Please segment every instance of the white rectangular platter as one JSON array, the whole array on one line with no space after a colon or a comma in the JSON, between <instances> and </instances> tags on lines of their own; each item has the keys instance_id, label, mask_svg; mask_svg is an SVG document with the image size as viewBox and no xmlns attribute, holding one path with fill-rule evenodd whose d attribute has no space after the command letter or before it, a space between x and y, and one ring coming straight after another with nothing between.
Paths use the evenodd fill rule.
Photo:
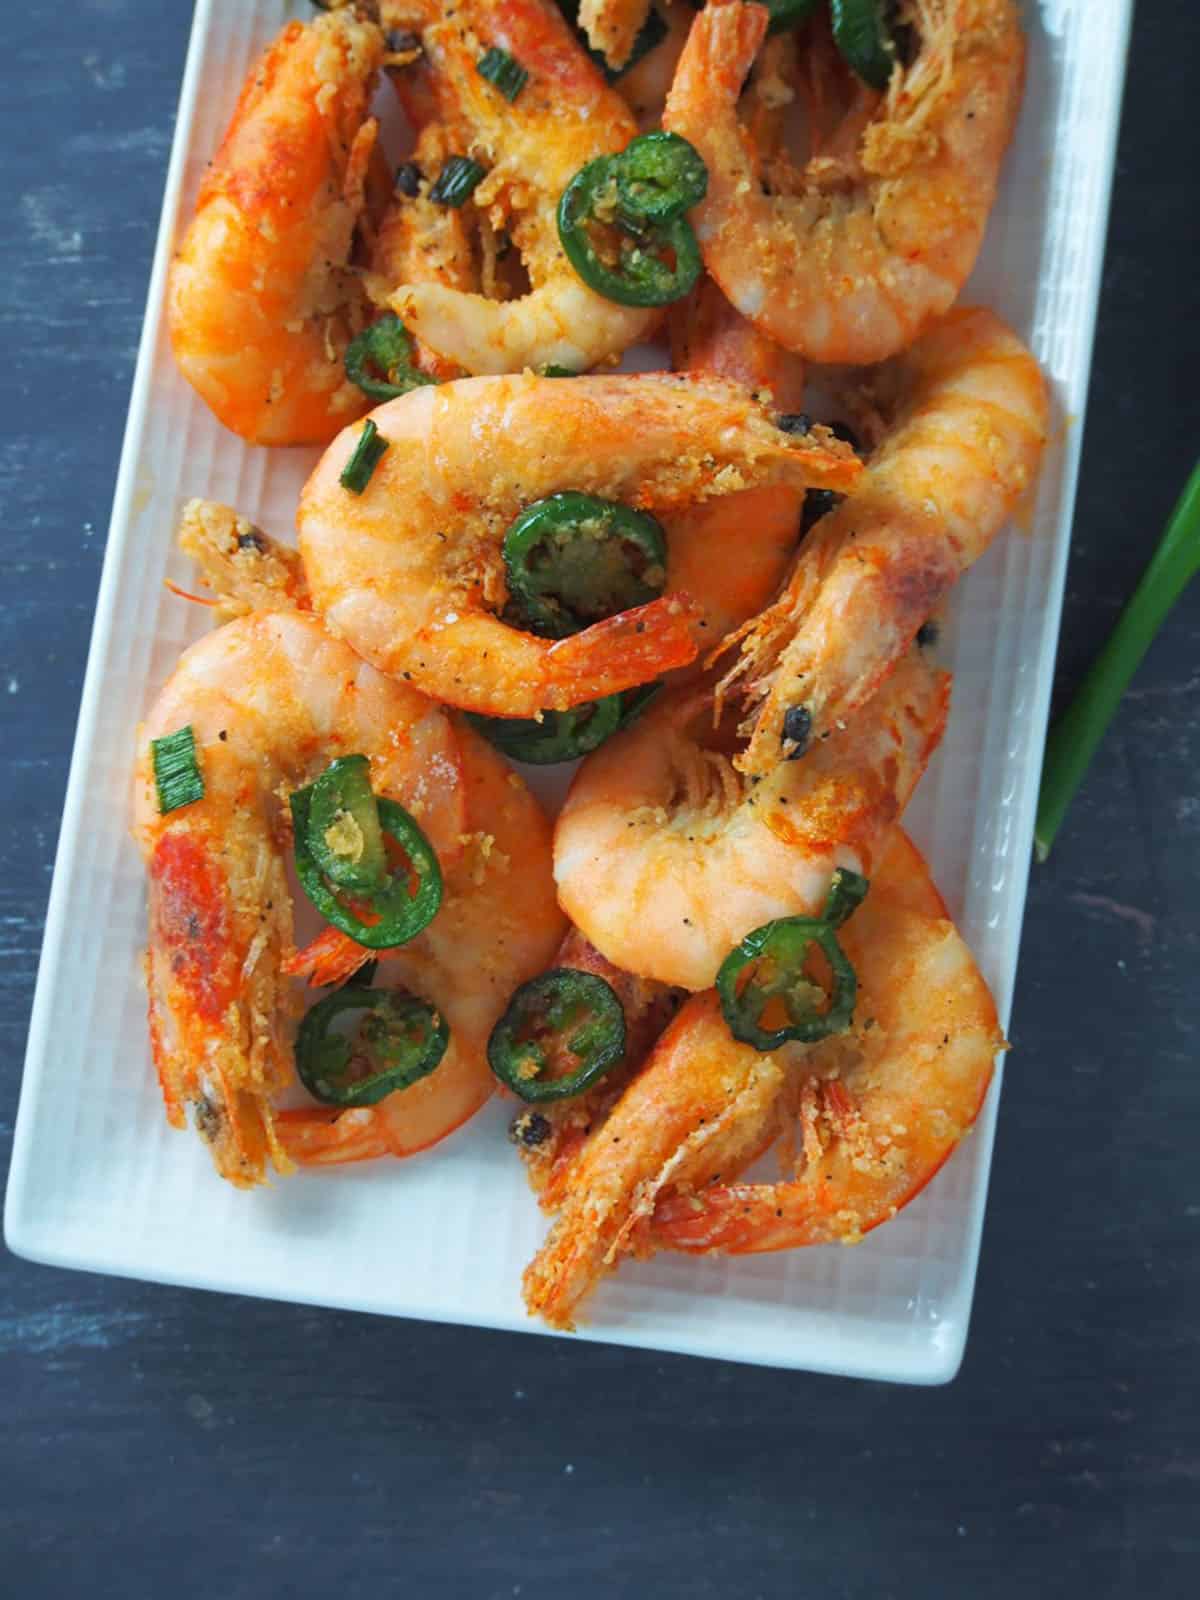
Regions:
<instances>
[{"instance_id":1,"label":"white rectangular platter","mask_svg":"<svg viewBox=\"0 0 1200 1600\"><path fill-rule=\"evenodd\" d=\"M218 1180L198 1140L167 1129L149 1057L140 962L145 918L142 869L128 832L134 728L184 646L206 626L203 613L168 594L162 579L190 580L171 538L180 504L193 495L229 502L273 532L287 532L313 452L252 449L221 428L174 370L161 313L165 274L174 241L251 60L289 15L310 14L304 0L198 0L86 678L33 1013L5 1214L6 1240L15 1253L46 1263L192 1286L462 1324L535 1332L519 1300L519 1278L545 1227L505 1135L506 1109L495 1103L442 1147L416 1158L302 1175L248 1195ZM955 596L942 653L956 674L951 730L909 813L909 823L1007 1018L1011 1003L1079 455L1132 0L1043 0L1025 5L1031 60L1025 104L980 265L964 299L992 305L1028 340L1052 382L1057 421L1034 508L970 574ZM626 1266L599 1290L578 1339L922 1384L954 1376L964 1348L979 1247L999 1081L972 1137L921 1197L860 1245L725 1262L667 1258Z\"/></svg>"}]
</instances>

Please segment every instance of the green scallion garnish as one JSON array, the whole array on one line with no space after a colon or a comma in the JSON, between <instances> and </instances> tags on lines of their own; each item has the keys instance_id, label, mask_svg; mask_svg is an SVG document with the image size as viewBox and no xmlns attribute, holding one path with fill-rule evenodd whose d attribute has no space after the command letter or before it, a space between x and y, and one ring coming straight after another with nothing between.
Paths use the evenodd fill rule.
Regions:
<instances>
[{"instance_id":1,"label":"green scallion garnish","mask_svg":"<svg viewBox=\"0 0 1200 1600\"><path fill-rule=\"evenodd\" d=\"M429 192L429 198L435 202L453 208L461 207L473 192L485 174L485 170L475 159L456 155L447 159Z\"/></svg>"},{"instance_id":2,"label":"green scallion garnish","mask_svg":"<svg viewBox=\"0 0 1200 1600\"><path fill-rule=\"evenodd\" d=\"M360 494L365 490L378 463L389 446L389 441L380 434L373 419L367 418L356 447L340 476L340 484L351 493Z\"/></svg>"},{"instance_id":3,"label":"green scallion garnish","mask_svg":"<svg viewBox=\"0 0 1200 1600\"><path fill-rule=\"evenodd\" d=\"M1054 726L1048 739L1035 828L1035 851L1038 862L1046 861L1059 827L1129 683L1174 604L1200 568L1200 463L1195 465L1150 562L1097 659L1090 668L1070 706Z\"/></svg>"},{"instance_id":4,"label":"green scallion garnish","mask_svg":"<svg viewBox=\"0 0 1200 1600\"><path fill-rule=\"evenodd\" d=\"M528 80L530 73L507 51L498 47L490 47L476 64L479 74L494 85L510 103L515 102Z\"/></svg>"},{"instance_id":5,"label":"green scallion garnish","mask_svg":"<svg viewBox=\"0 0 1200 1600\"><path fill-rule=\"evenodd\" d=\"M165 815L174 810L203 798L206 789L196 760L193 727L188 724L172 733L150 742L160 814Z\"/></svg>"}]
</instances>

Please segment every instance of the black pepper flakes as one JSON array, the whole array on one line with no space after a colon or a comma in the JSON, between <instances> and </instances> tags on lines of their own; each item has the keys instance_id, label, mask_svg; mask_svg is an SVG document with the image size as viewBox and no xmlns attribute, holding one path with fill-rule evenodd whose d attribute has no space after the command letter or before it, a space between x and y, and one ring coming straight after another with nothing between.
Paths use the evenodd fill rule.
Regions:
<instances>
[{"instance_id":1,"label":"black pepper flakes","mask_svg":"<svg viewBox=\"0 0 1200 1600\"><path fill-rule=\"evenodd\" d=\"M512 1142L521 1148L534 1149L541 1145L550 1137L552 1130L549 1120L537 1111L526 1111L516 1117L509 1128L509 1137Z\"/></svg>"},{"instance_id":2,"label":"black pepper flakes","mask_svg":"<svg viewBox=\"0 0 1200 1600\"><path fill-rule=\"evenodd\" d=\"M419 194L423 175L418 163L408 161L401 164L397 169L394 182L394 186L397 192L405 197L414 198Z\"/></svg>"}]
</instances>

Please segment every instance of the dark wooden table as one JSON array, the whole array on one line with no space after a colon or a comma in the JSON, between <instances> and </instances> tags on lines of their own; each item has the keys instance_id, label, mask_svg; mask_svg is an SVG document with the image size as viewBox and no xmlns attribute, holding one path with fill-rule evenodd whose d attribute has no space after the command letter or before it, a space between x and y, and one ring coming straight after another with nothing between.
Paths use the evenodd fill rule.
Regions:
<instances>
[{"instance_id":1,"label":"dark wooden table","mask_svg":"<svg viewBox=\"0 0 1200 1600\"><path fill-rule=\"evenodd\" d=\"M0 1590L26 1600L357 1595L788 1597L1184 1596L1199 1584L1200 1327L1200 596L1192 596L1151 653L1051 863L1034 875L972 1339L961 1378L944 1391L913 1391L265 1304L54 1271L6 1259L0 1330ZM8 1146L62 796L191 8L181 0L27 0L6 10L0 315L9 376L0 389L3 513L0 696L5 817L0 876L0 1134ZM1200 22L1191 7L1141 0L1131 68L1060 669L1067 692L1115 616L1197 451L1197 80Z\"/></svg>"}]
</instances>

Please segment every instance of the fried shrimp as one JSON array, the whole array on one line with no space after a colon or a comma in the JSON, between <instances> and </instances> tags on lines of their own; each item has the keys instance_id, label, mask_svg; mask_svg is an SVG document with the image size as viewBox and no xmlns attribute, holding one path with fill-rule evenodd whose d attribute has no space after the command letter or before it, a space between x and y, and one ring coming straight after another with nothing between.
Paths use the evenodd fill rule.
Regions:
<instances>
[{"instance_id":1,"label":"fried shrimp","mask_svg":"<svg viewBox=\"0 0 1200 1600\"><path fill-rule=\"evenodd\" d=\"M743 1252L834 1241L851 1242L890 1217L932 1178L976 1118L1003 1041L991 996L913 845L896 829L878 865L865 903L838 934L859 978L856 1007L849 1031L812 1046L790 1043L765 1054L732 1038L713 990L692 997L667 1029L639 1075L575 1157L568 1192L550 1235L524 1276L526 1304L555 1327L570 1327L581 1300L622 1256L666 1248ZM799 1122L801 1171L794 1183L742 1186L730 1182L791 1126L793 1114Z\"/></svg>"},{"instance_id":2,"label":"fried shrimp","mask_svg":"<svg viewBox=\"0 0 1200 1600\"><path fill-rule=\"evenodd\" d=\"M777 342L820 363L878 362L903 349L934 318L948 310L975 263L1021 99L1025 50L1014 0L906 0L899 11L916 44L911 64L896 66L882 98L859 83L840 128L781 192L764 192L755 140L738 119L738 97L763 42L769 19L767 8L734 0L711 0L692 27L667 104L664 127L690 140L709 166L708 195L691 215L708 270L738 309Z\"/></svg>"},{"instance_id":3,"label":"fried shrimp","mask_svg":"<svg viewBox=\"0 0 1200 1600\"><path fill-rule=\"evenodd\" d=\"M428 65L437 80L439 104L463 155L487 170L465 203L517 248L531 287L511 299L493 299L443 283L407 283L392 295L390 305L414 334L445 358L474 374L499 374L556 365L577 373L619 353L645 336L657 320L655 311L619 305L588 289L569 264L559 241L555 217L559 197L575 173L591 160L621 150L638 131L631 112L586 55L552 0L507 0L501 5L465 0L448 9L429 0L383 0L384 25L417 30ZM488 49L504 49L529 76L511 101L478 71L478 63Z\"/></svg>"},{"instance_id":4,"label":"fried shrimp","mask_svg":"<svg viewBox=\"0 0 1200 1600\"><path fill-rule=\"evenodd\" d=\"M496 1088L486 1057L487 1038L515 988L545 968L563 935L564 920L554 898L549 823L524 783L468 727L456 728L466 809L460 855L445 869L443 902L432 922L407 945L370 953L333 927L287 963L287 971L320 984L344 981L373 953L381 957L380 984L396 986L434 1006L450 1026L450 1042L434 1073L370 1106L340 1111L323 1107L281 1111L276 1118L277 1137L288 1155L300 1164L339 1164L387 1155L408 1156L441 1140L472 1116Z\"/></svg>"},{"instance_id":5,"label":"fried shrimp","mask_svg":"<svg viewBox=\"0 0 1200 1600\"><path fill-rule=\"evenodd\" d=\"M991 1080L995 1056L1005 1045L990 992L910 840L897 832L861 910L839 936L858 976L860 998L850 1032L814 1047L803 1060L799 1102L801 1145L796 1179L778 1184L732 1184L728 1167L719 1182L675 1186L654 1211L653 1233L656 1246L694 1252L741 1254L832 1243L852 1243L893 1216L930 1182L974 1124Z\"/></svg>"},{"instance_id":6,"label":"fried shrimp","mask_svg":"<svg viewBox=\"0 0 1200 1600\"><path fill-rule=\"evenodd\" d=\"M153 1055L171 1125L182 1128L188 1111L220 1174L242 1188L264 1182L268 1161L286 1173L292 1164L280 1141L272 1097L291 1082L290 1001L281 970L292 949L292 905L284 865L291 838L286 796L345 753L368 755L375 792L399 802L414 816L445 868L461 853L467 811L458 740L445 712L405 685L383 677L325 631L318 620L296 612L249 615L212 632L186 651L139 731L134 832L149 873L149 939L146 967ZM190 729L203 794L162 814L152 741Z\"/></svg>"},{"instance_id":7,"label":"fried shrimp","mask_svg":"<svg viewBox=\"0 0 1200 1600\"><path fill-rule=\"evenodd\" d=\"M376 410L371 419L388 445L360 495L349 492L340 481L362 432L349 428L324 456L303 491L298 517L300 544L314 605L335 632L382 670L407 679L447 703L496 716L535 717L544 709L563 709L644 683L696 657L692 626L698 610L684 596L668 594L609 616L557 640L526 632L502 618L513 597L504 546L515 517L555 495L570 490L646 511L668 514L720 495L767 484L852 488L861 469L852 452L832 439L787 435L745 392L728 385L649 374L556 380L523 376L470 379L415 391ZM554 560L591 596L608 590L572 576L624 548L587 518L570 528L556 522L549 536Z\"/></svg>"},{"instance_id":8,"label":"fried shrimp","mask_svg":"<svg viewBox=\"0 0 1200 1600\"><path fill-rule=\"evenodd\" d=\"M224 424L253 444L325 444L369 403L343 372L345 348L368 319L366 301L349 261L377 130L367 111L385 46L381 29L347 9L288 24L249 75L221 147L203 179L195 214L169 273L168 313L171 342L180 370Z\"/></svg>"},{"instance_id":9,"label":"fried shrimp","mask_svg":"<svg viewBox=\"0 0 1200 1600\"><path fill-rule=\"evenodd\" d=\"M775 918L818 912L837 866L869 874L882 838L903 809L944 729L950 682L914 653L852 725L820 744L807 762L779 764L769 777L757 783L740 778L711 729L711 699L706 690L686 689L652 707L635 725L589 756L578 771L555 829L554 867L560 902L572 921L610 961L631 972L697 991L712 984L721 961L747 933Z\"/></svg>"},{"instance_id":10,"label":"fried shrimp","mask_svg":"<svg viewBox=\"0 0 1200 1600\"><path fill-rule=\"evenodd\" d=\"M1004 323L987 310L957 309L876 377L892 420L853 497L825 516L800 549L791 579L779 600L729 641L740 653L719 687L722 697L736 686L748 708L749 743L734 763L747 774L763 774L834 728L871 697L961 575L982 554L1034 482L1047 436L1047 388L1036 361Z\"/></svg>"}]
</instances>

